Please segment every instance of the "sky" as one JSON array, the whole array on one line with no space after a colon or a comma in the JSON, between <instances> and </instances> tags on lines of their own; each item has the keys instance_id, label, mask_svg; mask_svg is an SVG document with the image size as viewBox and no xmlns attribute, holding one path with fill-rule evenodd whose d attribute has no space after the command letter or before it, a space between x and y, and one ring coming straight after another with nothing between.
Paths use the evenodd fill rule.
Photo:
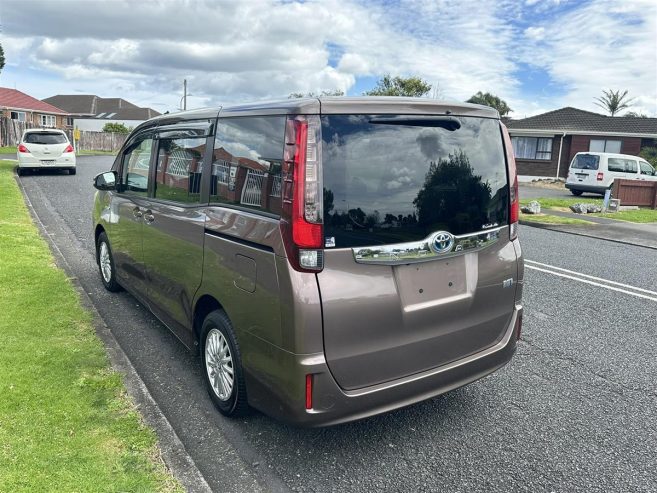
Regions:
<instances>
[{"instance_id":1,"label":"sky","mask_svg":"<svg viewBox=\"0 0 657 493\"><path fill-rule=\"evenodd\" d=\"M183 0L2 0L0 7L0 42L5 50L6 66L0 74L0 86L15 88L40 99L59 94L94 94L104 97L120 97L158 111L177 111L181 104L183 78L188 81L188 109L240 102L285 98L292 92L316 92L339 89L354 97L374 87L383 74L420 77L433 86L430 97L463 101L478 91L490 92L504 99L513 110L512 117L521 118L568 106L604 113L594 102L606 90L627 90L634 101L631 110L657 117L657 0L589 1L547 0L399 0L395 1L353 0L243 0L239 1Z\"/></svg>"}]
</instances>

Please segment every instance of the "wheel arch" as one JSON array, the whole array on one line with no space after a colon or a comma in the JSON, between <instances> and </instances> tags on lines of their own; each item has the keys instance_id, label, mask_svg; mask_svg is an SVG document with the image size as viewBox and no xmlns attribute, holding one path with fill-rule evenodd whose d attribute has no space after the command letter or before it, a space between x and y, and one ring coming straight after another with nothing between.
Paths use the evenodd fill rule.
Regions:
<instances>
[{"instance_id":1,"label":"wheel arch","mask_svg":"<svg viewBox=\"0 0 657 493\"><path fill-rule=\"evenodd\" d=\"M197 343L196 346L198 352L200 345L201 328L204 320L208 314L216 310L223 310L225 311L222 305L214 296L208 294L204 294L199 297L194 306L193 314L192 327L194 338Z\"/></svg>"},{"instance_id":2,"label":"wheel arch","mask_svg":"<svg viewBox=\"0 0 657 493\"><path fill-rule=\"evenodd\" d=\"M105 233L107 236L107 233L105 229L101 224L97 224L94 231L94 235L95 255L96 263L99 263L98 240L101 233Z\"/></svg>"}]
</instances>

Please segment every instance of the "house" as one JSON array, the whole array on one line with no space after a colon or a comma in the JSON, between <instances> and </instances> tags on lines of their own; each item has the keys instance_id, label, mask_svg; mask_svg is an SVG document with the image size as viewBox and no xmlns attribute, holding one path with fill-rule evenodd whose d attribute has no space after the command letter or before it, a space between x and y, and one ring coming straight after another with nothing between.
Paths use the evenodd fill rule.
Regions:
<instances>
[{"instance_id":1,"label":"house","mask_svg":"<svg viewBox=\"0 0 657 493\"><path fill-rule=\"evenodd\" d=\"M46 127L65 128L67 124L68 114L65 110L48 103L35 98L15 89L5 88L0 87L0 116L35 127Z\"/></svg>"},{"instance_id":2,"label":"house","mask_svg":"<svg viewBox=\"0 0 657 493\"><path fill-rule=\"evenodd\" d=\"M519 175L529 178L542 177L566 177L571 160L577 152L594 151L638 155L642 147L657 146L657 118L619 117L612 117L570 107L566 107L557 110L527 118L509 121L507 125L512 141Z\"/></svg>"},{"instance_id":3,"label":"house","mask_svg":"<svg viewBox=\"0 0 657 493\"><path fill-rule=\"evenodd\" d=\"M128 127L134 127L147 120L161 114L150 108L139 107L122 98L104 98L94 95L57 95L42 100L45 102L64 109L72 115L69 124L71 128L75 127L80 130L101 131L106 123L122 123Z\"/></svg>"}]
</instances>

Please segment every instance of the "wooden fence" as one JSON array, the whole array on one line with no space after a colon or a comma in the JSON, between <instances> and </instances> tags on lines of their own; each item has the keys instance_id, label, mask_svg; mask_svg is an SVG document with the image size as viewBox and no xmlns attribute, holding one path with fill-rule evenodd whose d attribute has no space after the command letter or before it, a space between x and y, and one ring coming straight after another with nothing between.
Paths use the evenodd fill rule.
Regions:
<instances>
[{"instance_id":1,"label":"wooden fence","mask_svg":"<svg viewBox=\"0 0 657 493\"><path fill-rule=\"evenodd\" d=\"M80 131L80 138L76 143L76 150L101 151L108 151L115 152L119 150L127 138L127 134L87 131ZM28 122L22 122L4 117L0 117L0 147L11 146L16 146L20 140L24 130L31 128L37 128L39 127ZM73 142L73 133L71 129L63 129L67 134L70 141Z\"/></svg>"},{"instance_id":2,"label":"wooden fence","mask_svg":"<svg viewBox=\"0 0 657 493\"><path fill-rule=\"evenodd\" d=\"M641 180L621 180L615 179L613 185L612 196L620 201L620 205L632 205L650 207L657 210L657 181Z\"/></svg>"}]
</instances>

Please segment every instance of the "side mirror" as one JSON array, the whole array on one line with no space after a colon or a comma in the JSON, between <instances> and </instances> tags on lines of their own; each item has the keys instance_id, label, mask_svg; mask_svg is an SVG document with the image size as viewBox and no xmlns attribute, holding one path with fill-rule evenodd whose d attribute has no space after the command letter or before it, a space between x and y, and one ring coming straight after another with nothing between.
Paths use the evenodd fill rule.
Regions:
<instances>
[{"instance_id":1,"label":"side mirror","mask_svg":"<svg viewBox=\"0 0 657 493\"><path fill-rule=\"evenodd\" d=\"M115 171L109 171L102 173L98 174L94 179L93 186L97 189L102 191L106 191L115 190L117 181L117 175Z\"/></svg>"}]
</instances>

